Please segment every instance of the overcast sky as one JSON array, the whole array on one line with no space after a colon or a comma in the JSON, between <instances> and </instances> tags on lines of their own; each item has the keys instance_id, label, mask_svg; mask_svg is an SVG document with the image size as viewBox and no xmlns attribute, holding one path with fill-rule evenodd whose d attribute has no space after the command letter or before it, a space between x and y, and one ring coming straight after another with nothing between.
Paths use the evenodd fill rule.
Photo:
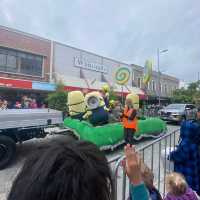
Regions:
<instances>
[{"instance_id":1,"label":"overcast sky","mask_svg":"<svg viewBox=\"0 0 200 200\"><path fill-rule=\"evenodd\" d=\"M174 75L183 80L190 81L197 79L197 75L200 70L200 0L0 0L0 24L38 35L61 42L105 56L113 58L124 62L137 64L143 66L146 59L152 58L155 62L156 69L156 54L157 48L170 50L160 56L160 63L161 71L169 74Z\"/></svg>"}]
</instances>

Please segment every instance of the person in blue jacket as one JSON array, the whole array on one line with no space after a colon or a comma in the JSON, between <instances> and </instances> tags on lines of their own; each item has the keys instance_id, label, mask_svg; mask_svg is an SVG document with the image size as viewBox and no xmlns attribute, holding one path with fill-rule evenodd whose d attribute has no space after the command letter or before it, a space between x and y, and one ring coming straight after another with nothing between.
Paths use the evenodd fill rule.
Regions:
<instances>
[{"instance_id":1,"label":"person in blue jacket","mask_svg":"<svg viewBox=\"0 0 200 200\"><path fill-rule=\"evenodd\" d=\"M7 200L113 200L113 189L112 176L108 162L103 152L100 151L97 146L89 142L79 141L75 142L66 143L54 143L47 148L40 149L33 154L26 160L24 165L15 180L8 196ZM126 162L125 169L131 183L131 195L134 200L148 200L148 192L142 180L139 161L135 149L129 145L125 148Z\"/></svg>"},{"instance_id":2,"label":"person in blue jacket","mask_svg":"<svg viewBox=\"0 0 200 200\"><path fill-rule=\"evenodd\" d=\"M189 186L199 194L200 194L200 109L198 109L197 116L196 120L186 120L182 122L180 132L180 137L181 141L177 147L177 149L170 153L169 158L170 160L174 162L174 171L183 174Z\"/></svg>"}]
</instances>

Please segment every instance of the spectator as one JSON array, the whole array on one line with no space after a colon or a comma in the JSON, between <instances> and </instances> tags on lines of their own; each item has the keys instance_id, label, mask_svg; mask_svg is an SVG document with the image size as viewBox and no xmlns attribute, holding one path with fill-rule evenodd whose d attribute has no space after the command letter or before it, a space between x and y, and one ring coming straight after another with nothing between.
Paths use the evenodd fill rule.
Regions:
<instances>
[{"instance_id":1,"label":"spectator","mask_svg":"<svg viewBox=\"0 0 200 200\"><path fill-rule=\"evenodd\" d=\"M154 185L154 175L153 173L145 163L142 163L141 168L142 177L145 184L149 192L151 200L162 200L162 198L159 192Z\"/></svg>"},{"instance_id":2,"label":"spectator","mask_svg":"<svg viewBox=\"0 0 200 200\"><path fill-rule=\"evenodd\" d=\"M31 109L35 109L39 107L38 106L36 100L37 99L32 99L32 101L30 103L30 107Z\"/></svg>"},{"instance_id":3,"label":"spectator","mask_svg":"<svg viewBox=\"0 0 200 200\"><path fill-rule=\"evenodd\" d=\"M3 100L4 99L0 98L0 110L3 110Z\"/></svg>"},{"instance_id":4,"label":"spectator","mask_svg":"<svg viewBox=\"0 0 200 200\"><path fill-rule=\"evenodd\" d=\"M162 198L159 192L154 185L154 177L153 173L145 163L141 162L141 172L142 178L146 187L147 187L150 197L151 200L162 200ZM132 200L132 198L129 199Z\"/></svg>"},{"instance_id":5,"label":"spectator","mask_svg":"<svg viewBox=\"0 0 200 200\"><path fill-rule=\"evenodd\" d=\"M148 200L149 198L148 192L146 187L143 182L142 176L141 165L141 160L135 150L135 147L129 144L125 146L125 159L123 163L126 173L128 176L131 184L130 189L131 199L138 200Z\"/></svg>"},{"instance_id":6,"label":"spectator","mask_svg":"<svg viewBox=\"0 0 200 200\"><path fill-rule=\"evenodd\" d=\"M198 110L197 116L197 120L191 120L183 121L181 125L180 135L181 141L175 151L171 152L169 156L170 160L174 162L174 171L183 174L189 186L199 194L200 194L200 152L199 148L200 142L200 125L197 123L200 119L200 110Z\"/></svg>"},{"instance_id":7,"label":"spectator","mask_svg":"<svg viewBox=\"0 0 200 200\"><path fill-rule=\"evenodd\" d=\"M3 102L2 109L5 110L8 108L8 104L7 100L4 100Z\"/></svg>"},{"instance_id":8,"label":"spectator","mask_svg":"<svg viewBox=\"0 0 200 200\"><path fill-rule=\"evenodd\" d=\"M47 108L46 104L44 103L42 103L41 106L41 108Z\"/></svg>"},{"instance_id":9,"label":"spectator","mask_svg":"<svg viewBox=\"0 0 200 200\"><path fill-rule=\"evenodd\" d=\"M22 107L21 103L18 101L17 100L14 106L15 109L21 109Z\"/></svg>"},{"instance_id":10,"label":"spectator","mask_svg":"<svg viewBox=\"0 0 200 200\"><path fill-rule=\"evenodd\" d=\"M30 105L31 99L26 96L23 96L22 99L21 104L23 109L29 109L30 107Z\"/></svg>"},{"instance_id":11,"label":"spectator","mask_svg":"<svg viewBox=\"0 0 200 200\"><path fill-rule=\"evenodd\" d=\"M78 199L87 200L91 199L104 200L111 200L111 194L112 182L111 173L107 161L103 153L93 144L86 142L77 142L66 145L62 144L54 145L47 150L43 149L32 155L26 162L18 176L15 180L8 198L8 200L58 200L80 200Z\"/></svg>"},{"instance_id":12,"label":"spectator","mask_svg":"<svg viewBox=\"0 0 200 200\"><path fill-rule=\"evenodd\" d=\"M167 174L166 181L166 188L168 193L164 199L165 200L199 200L197 193L190 188L188 186L185 179L181 174L177 173L172 173L168 175Z\"/></svg>"},{"instance_id":13,"label":"spectator","mask_svg":"<svg viewBox=\"0 0 200 200\"><path fill-rule=\"evenodd\" d=\"M76 200L111 200L113 194L111 173L105 156L93 143L79 141L68 144L55 144L47 149L40 149L40 151L36 152L28 159L26 161L21 171L18 175L14 182L7 200ZM126 156L126 170L130 179L133 184L132 189L132 194L135 199L148 200L148 194L141 178L139 164L136 155L135 150L128 145L125 150Z\"/></svg>"}]
</instances>

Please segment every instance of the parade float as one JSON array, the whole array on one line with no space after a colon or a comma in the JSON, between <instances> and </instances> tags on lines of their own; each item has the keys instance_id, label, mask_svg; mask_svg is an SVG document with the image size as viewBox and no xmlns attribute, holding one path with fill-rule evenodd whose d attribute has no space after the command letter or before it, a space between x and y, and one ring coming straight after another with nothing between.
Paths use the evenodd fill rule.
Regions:
<instances>
[{"instance_id":1,"label":"parade float","mask_svg":"<svg viewBox=\"0 0 200 200\"><path fill-rule=\"evenodd\" d=\"M85 97L81 91L73 91L68 94L68 103L69 113L70 117L67 117L64 121L64 126L70 130L78 139L92 142L97 145L101 149L113 149L123 143L124 143L123 127L120 121L111 123L109 119L110 114L109 108L105 104L104 98L105 96L96 91L88 93ZM143 117L138 120L138 129L133 138L138 141L144 138L157 138L166 133L166 123L158 118L147 118ZM116 73L115 78L117 83L123 87L128 81L130 77L130 71L126 68L119 68ZM151 77L152 70L152 63L149 61L147 61L145 67L144 83L146 84L150 81ZM139 109L139 96L134 93L133 100L134 108ZM106 99L107 101L110 95L106 94ZM107 87L103 86L102 90ZM106 88L106 92L109 90Z\"/></svg>"},{"instance_id":2,"label":"parade float","mask_svg":"<svg viewBox=\"0 0 200 200\"><path fill-rule=\"evenodd\" d=\"M121 123L112 123L101 126L94 126L88 122L86 121L82 121L70 118L66 118L64 121L64 125L71 130L74 135L77 136L78 139L92 142L102 149L112 149L118 146L123 143L124 143L123 132L123 127ZM145 119L139 120L138 125L138 130L134 136L134 139L138 141L139 140L143 138L157 138L161 136L165 133L166 129L166 124L161 119L157 118L149 118Z\"/></svg>"}]
</instances>

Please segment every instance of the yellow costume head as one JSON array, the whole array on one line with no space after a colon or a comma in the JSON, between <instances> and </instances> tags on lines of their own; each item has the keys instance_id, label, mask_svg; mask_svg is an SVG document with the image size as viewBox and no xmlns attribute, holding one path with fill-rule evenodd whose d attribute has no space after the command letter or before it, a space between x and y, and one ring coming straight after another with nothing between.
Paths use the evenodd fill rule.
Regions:
<instances>
[{"instance_id":1,"label":"yellow costume head","mask_svg":"<svg viewBox=\"0 0 200 200\"><path fill-rule=\"evenodd\" d=\"M99 107L105 106L105 102L104 102L103 98L99 92L95 91L93 92L88 93L85 97L85 103L88 109L91 110L95 109Z\"/></svg>"},{"instance_id":2,"label":"yellow costume head","mask_svg":"<svg viewBox=\"0 0 200 200\"><path fill-rule=\"evenodd\" d=\"M126 96L126 100L130 100L134 109L138 110L139 108L139 96L136 94L131 93Z\"/></svg>"},{"instance_id":3,"label":"yellow costume head","mask_svg":"<svg viewBox=\"0 0 200 200\"><path fill-rule=\"evenodd\" d=\"M105 93L109 93L110 92L110 88L108 84L106 84L102 86L102 91Z\"/></svg>"},{"instance_id":4,"label":"yellow costume head","mask_svg":"<svg viewBox=\"0 0 200 200\"><path fill-rule=\"evenodd\" d=\"M114 100L110 100L109 103L110 108L114 108L116 103Z\"/></svg>"},{"instance_id":5,"label":"yellow costume head","mask_svg":"<svg viewBox=\"0 0 200 200\"><path fill-rule=\"evenodd\" d=\"M85 113L86 111L86 107L84 99L84 96L82 92L80 91L73 91L68 93L68 104L69 112L70 116L74 116L77 115L81 113Z\"/></svg>"}]
</instances>

